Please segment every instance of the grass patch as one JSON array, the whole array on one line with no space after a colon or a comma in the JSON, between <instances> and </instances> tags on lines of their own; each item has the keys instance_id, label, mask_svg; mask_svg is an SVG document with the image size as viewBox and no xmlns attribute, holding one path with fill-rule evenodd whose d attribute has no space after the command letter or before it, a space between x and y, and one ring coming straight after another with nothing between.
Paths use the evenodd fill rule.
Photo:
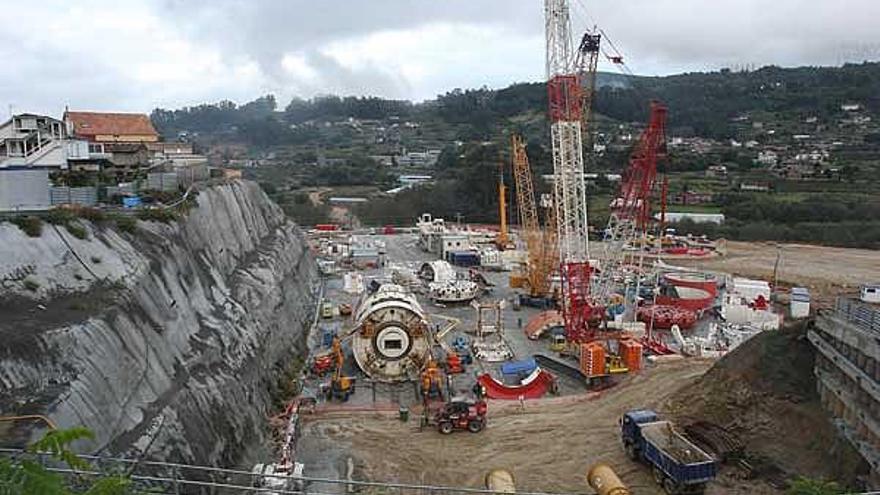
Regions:
<instances>
[{"instance_id":1,"label":"grass patch","mask_svg":"<svg viewBox=\"0 0 880 495\"><path fill-rule=\"evenodd\" d=\"M17 217L11 220L11 222L19 227L24 233L30 237L41 237L43 222L39 217L31 216L26 216L24 217Z\"/></svg>"},{"instance_id":2,"label":"grass patch","mask_svg":"<svg viewBox=\"0 0 880 495\"><path fill-rule=\"evenodd\" d=\"M77 222L70 222L65 225L66 229L70 234L78 239L82 240L86 240L88 237L88 232L84 226Z\"/></svg>"},{"instance_id":3,"label":"grass patch","mask_svg":"<svg viewBox=\"0 0 880 495\"><path fill-rule=\"evenodd\" d=\"M133 217L125 215L116 215L114 219L115 224L118 230L131 234L135 233L137 226L137 220Z\"/></svg>"}]
</instances>

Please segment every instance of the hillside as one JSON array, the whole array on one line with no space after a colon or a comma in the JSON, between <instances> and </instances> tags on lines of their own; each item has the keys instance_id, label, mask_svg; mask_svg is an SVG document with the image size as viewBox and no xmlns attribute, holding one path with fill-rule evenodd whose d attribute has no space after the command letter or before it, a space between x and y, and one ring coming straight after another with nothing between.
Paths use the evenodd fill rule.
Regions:
<instances>
[{"instance_id":1,"label":"hillside","mask_svg":"<svg viewBox=\"0 0 880 495\"><path fill-rule=\"evenodd\" d=\"M676 227L682 232L747 241L761 240L823 244L874 249L880 247L880 158L880 98L874 90L880 82L880 62L835 67L765 68L748 72L723 71L658 77L601 75L590 132L585 135L586 168L589 172L620 174L646 119L648 100L658 98L669 107L668 155L658 168L669 178L669 211L725 214L725 225L680 223ZM246 177L259 181L288 214L305 225L329 221L330 209L320 201L337 189L355 186L373 201L353 212L367 225L408 225L420 211L471 222L497 222L497 179L500 169L509 185L513 183L508 163L508 135L513 132L525 135L533 174L551 173L549 131L545 117L546 96L543 83L518 83L502 89L455 89L423 103L378 98L325 96L308 100L294 99L282 109L271 94L241 106L228 102L171 110L155 109L151 118L166 138L193 140L215 165L245 168ZM604 226L615 184L601 177L590 184L590 223ZM400 175L430 175L434 184L392 196L381 193L401 186ZM539 193L550 190L546 181L537 180Z\"/></svg>"},{"instance_id":2,"label":"hillside","mask_svg":"<svg viewBox=\"0 0 880 495\"><path fill-rule=\"evenodd\" d=\"M667 407L683 425L696 418L722 426L747 446L745 456L758 476L765 476L771 480L801 476L836 480L847 486L853 486L858 475L865 472L866 466L852 447L839 436L819 403L813 372L814 350L805 337L805 328L799 323L798 327L776 332L765 332L748 341L720 360L691 386L683 388L668 402Z\"/></svg>"}]
</instances>

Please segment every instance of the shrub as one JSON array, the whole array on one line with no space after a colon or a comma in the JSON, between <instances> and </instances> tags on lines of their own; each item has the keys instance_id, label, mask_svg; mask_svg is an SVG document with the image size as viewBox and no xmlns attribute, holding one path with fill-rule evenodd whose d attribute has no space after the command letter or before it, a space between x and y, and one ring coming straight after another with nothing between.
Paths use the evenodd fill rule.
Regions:
<instances>
[{"instance_id":1,"label":"shrub","mask_svg":"<svg viewBox=\"0 0 880 495\"><path fill-rule=\"evenodd\" d=\"M177 213L173 210L169 209L152 208L148 209L142 209L137 212L137 217L142 220L147 221L155 221L165 223L177 220Z\"/></svg>"},{"instance_id":2,"label":"shrub","mask_svg":"<svg viewBox=\"0 0 880 495\"><path fill-rule=\"evenodd\" d=\"M88 238L88 232L85 227L78 223L72 222L67 224L66 223L66 228L69 233L73 236L79 239L84 240Z\"/></svg>"},{"instance_id":3,"label":"shrub","mask_svg":"<svg viewBox=\"0 0 880 495\"><path fill-rule=\"evenodd\" d=\"M79 217L90 221L94 223L105 221L107 217L106 213L100 209L92 207L83 207L76 210Z\"/></svg>"},{"instance_id":4,"label":"shrub","mask_svg":"<svg viewBox=\"0 0 880 495\"><path fill-rule=\"evenodd\" d=\"M53 225L65 225L76 218L76 214L73 210L66 208L55 208L46 213L46 220Z\"/></svg>"},{"instance_id":5,"label":"shrub","mask_svg":"<svg viewBox=\"0 0 880 495\"><path fill-rule=\"evenodd\" d=\"M40 284L38 281L28 278L23 281L23 286L28 290L32 292L36 292L40 286Z\"/></svg>"},{"instance_id":6,"label":"shrub","mask_svg":"<svg viewBox=\"0 0 880 495\"><path fill-rule=\"evenodd\" d=\"M136 230L137 224L137 220L133 217L124 215L119 215L115 217L115 224L118 230L128 233L133 234Z\"/></svg>"},{"instance_id":7,"label":"shrub","mask_svg":"<svg viewBox=\"0 0 880 495\"><path fill-rule=\"evenodd\" d=\"M42 226L43 222L40 218L33 216L27 216L25 217L17 217L12 220L12 223L16 224L24 233L30 237L40 237L42 232Z\"/></svg>"}]
</instances>

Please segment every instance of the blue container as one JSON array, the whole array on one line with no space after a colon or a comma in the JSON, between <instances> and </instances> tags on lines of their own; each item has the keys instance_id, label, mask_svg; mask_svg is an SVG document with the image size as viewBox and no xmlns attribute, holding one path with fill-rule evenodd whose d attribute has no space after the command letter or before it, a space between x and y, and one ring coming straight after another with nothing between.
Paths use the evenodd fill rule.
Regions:
<instances>
[{"instance_id":1,"label":"blue container","mask_svg":"<svg viewBox=\"0 0 880 495\"><path fill-rule=\"evenodd\" d=\"M507 375L527 375L533 372L537 368L537 364L534 358L529 358L524 360L505 363L501 365L501 373Z\"/></svg>"},{"instance_id":2,"label":"blue container","mask_svg":"<svg viewBox=\"0 0 880 495\"><path fill-rule=\"evenodd\" d=\"M134 208L142 205L141 197L137 196L128 196L123 198L123 206L126 208Z\"/></svg>"}]
</instances>

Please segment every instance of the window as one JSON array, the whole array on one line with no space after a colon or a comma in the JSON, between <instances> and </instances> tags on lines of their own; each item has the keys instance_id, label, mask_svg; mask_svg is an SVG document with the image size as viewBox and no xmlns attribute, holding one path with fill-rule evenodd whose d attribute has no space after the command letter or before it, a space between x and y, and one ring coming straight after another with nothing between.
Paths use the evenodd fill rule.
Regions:
<instances>
[{"instance_id":1,"label":"window","mask_svg":"<svg viewBox=\"0 0 880 495\"><path fill-rule=\"evenodd\" d=\"M399 350L402 349L402 340L396 339L389 339L384 341L384 348L387 349Z\"/></svg>"}]
</instances>

